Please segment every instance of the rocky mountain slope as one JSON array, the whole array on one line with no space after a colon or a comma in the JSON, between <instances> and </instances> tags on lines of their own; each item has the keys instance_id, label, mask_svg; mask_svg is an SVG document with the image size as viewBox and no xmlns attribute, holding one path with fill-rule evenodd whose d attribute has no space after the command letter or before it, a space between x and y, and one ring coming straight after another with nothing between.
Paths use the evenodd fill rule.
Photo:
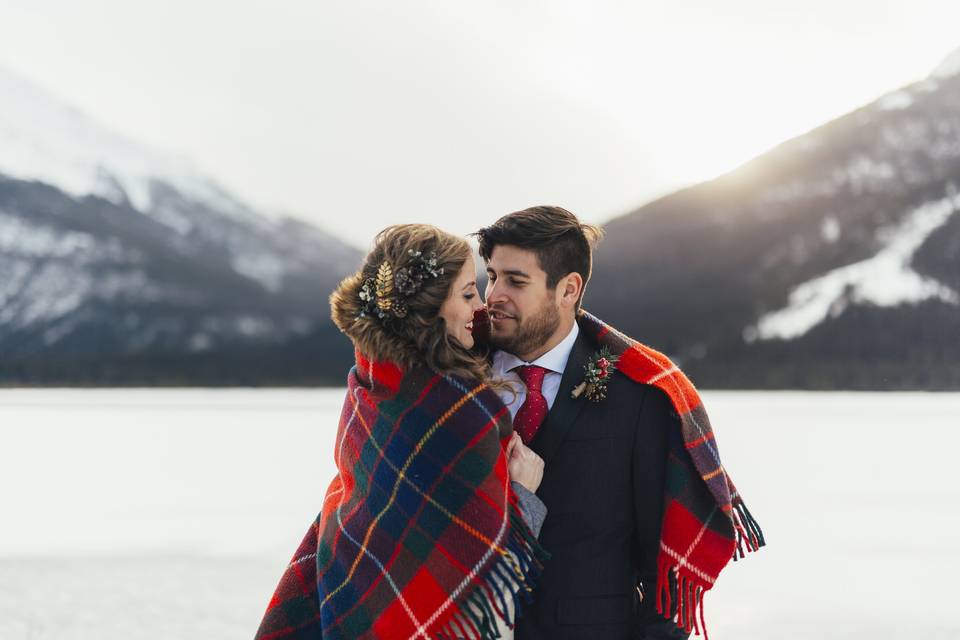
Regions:
<instances>
[{"instance_id":1,"label":"rocky mountain slope","mask_svg":"<svg viewBox=\"0 0 960 640\"><path fill-rule=\"evenodd\" d=\"M259 378L319 378L340 365L325 364L324 349L343 357L345 343L330 324L327 297L338 280L357 266L362 254L321 229L292 218L266 215L178 159L125 140L10 73L0 70L0 221L0 381L125 382L174 382L258 380L257 370L276 360L276 367ZM296 355L317 351L314 363L292 361L287 374L281 362L291 348ZM172 363L155 381L151 369L159 360ZM240 353L249 353L249 362L235 362Z\"/></svg>"},{"instance_id":2,"label":"rocky mountain slope","mask_svg":"<svg viewBox=\"0 0 960 640\"><path fill-rule=\"evenodd\" d=\"M659 199L606 225L607 237L598 252L594 283L586 304L630 332L676 357L701 385L709 387L772 388L960 388L960 215L960 67L952 55L934 74L777 147L728 174Z\"/></svg>"}]
</instances>

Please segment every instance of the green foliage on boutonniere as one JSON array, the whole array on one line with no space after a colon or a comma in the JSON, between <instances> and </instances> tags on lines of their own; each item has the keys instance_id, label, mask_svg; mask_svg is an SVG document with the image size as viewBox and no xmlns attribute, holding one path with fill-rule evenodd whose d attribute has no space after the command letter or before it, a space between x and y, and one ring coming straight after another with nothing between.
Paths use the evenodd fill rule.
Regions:
<instances>
[{"instance_id":1,"label":"green foliage on boutonniere","mask_svg":"<svg viewBox=\"0 0 960 640\"><path fill-rule=\"evenodd\" d=\"M583 395L594 402L599 402L606 397L607 385L616 367L619 356L613 356L607 347L603 347L600 351L593 356L584 366L585 374L585 379L572 390L571 397L575 399Z\"/></svg>"}]
</instances>

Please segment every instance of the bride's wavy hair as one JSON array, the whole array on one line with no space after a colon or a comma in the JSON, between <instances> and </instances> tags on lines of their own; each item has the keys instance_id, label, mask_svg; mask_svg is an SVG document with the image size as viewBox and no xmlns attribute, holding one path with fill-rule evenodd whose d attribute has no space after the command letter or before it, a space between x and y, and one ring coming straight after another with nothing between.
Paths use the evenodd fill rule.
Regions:
<instances>
[{"instance_id":1,"label":"bride's wavy hair","mask_svg":"<svg viewBox=\"0 0 960 640\"><path fill-rule=\"evenodd\" d=\"M342 280L330 297L332 319L339 329L350 338L356 348L367 358L391 361L406 369L422 364L441 374L452 374L478 382L489 381L490 367L483 352L467 349L457 340L448 334L440 311L458 274L471 257L471 249L466 240L430 225L420 224L403 224L388 227L377 235L360 271ZM366 281L376 279L382 263L387 262L394 273L405 268L416 269L420 259L434 257L440 274L425 278L420 289L402 301L406 304L406 315L399 318L389 314L384 319L373 313L363 313L366 302L360 297Z\"/></svg>"}]
</instances>

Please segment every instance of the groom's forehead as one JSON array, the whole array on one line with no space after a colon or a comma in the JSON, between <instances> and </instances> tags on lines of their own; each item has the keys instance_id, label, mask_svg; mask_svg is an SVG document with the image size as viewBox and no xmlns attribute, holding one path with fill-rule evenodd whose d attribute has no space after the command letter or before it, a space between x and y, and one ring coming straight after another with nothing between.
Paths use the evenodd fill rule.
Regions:
<instances>
[{"instance_id":1,"label":"groom's forehead","mask_svg":"<svg viewBox=\"0 0 960 640\"><path fill-rule=\"evenodd\" d=\"M509 245L497 245L492 251L487 265L488 269L500 272L512 272L517 271L522 272L530 276L534 276L539 273L544 273L540 266L535 250Z\"/></svg>"}]
</instances>

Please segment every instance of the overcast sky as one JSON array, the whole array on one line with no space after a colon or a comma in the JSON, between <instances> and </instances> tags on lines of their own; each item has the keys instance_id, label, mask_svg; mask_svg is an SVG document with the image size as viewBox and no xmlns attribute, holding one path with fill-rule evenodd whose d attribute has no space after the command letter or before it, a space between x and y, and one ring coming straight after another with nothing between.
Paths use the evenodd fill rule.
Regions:
<instances>
[{"instance_id":1,"label":"overcast sky","mask_svg":"<svg viewBox=\"0 0 960 640\"><path fill-rule=\"evenodd\" d=\"M505 213L537 203L562 204L591 221L602 222L677 188L727 171L774 145L922 77L960 44L960 4L935 0L771 0L623 2L582 1L388 2L140 0L0 0L0 62L127 137L188 156L204 171L255 204L310 219L361 247L384 225L402 221L432 222L457 233L469 232Z\"/></svg>"}]
</instances>

